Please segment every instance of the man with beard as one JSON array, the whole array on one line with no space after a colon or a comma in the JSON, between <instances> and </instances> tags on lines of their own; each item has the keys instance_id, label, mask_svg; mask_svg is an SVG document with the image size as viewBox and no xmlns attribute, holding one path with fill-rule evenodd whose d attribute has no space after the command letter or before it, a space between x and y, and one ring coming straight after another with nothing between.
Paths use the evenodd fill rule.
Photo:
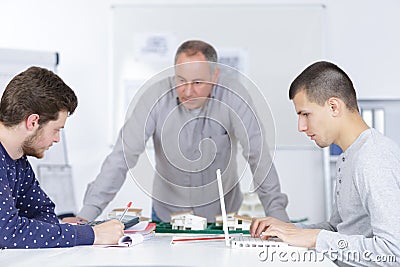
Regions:
<instances>
[{"instance_id":1,"label":"man with beard","mask_svg":"<svg viewBox=\"0 0 400 267\"><path fill-rule=\"evenodd\" d=\"M60 130L64 127L67 117L73 113L77 105L77 98L73 90L51 71L37 67L31 67L13 78L7 86L1 99L0 106L0 234L0 248L35 248L68 247L80 245L105 244L115 244L123 234L123 224L116 220L110 221L93 227L88 225L59 224L58 220L54 212L55 205L40 187L30 164L27 159L27 155L42 158L45 151L55 142L60 142Z\"/></svg>"}]
</instances>

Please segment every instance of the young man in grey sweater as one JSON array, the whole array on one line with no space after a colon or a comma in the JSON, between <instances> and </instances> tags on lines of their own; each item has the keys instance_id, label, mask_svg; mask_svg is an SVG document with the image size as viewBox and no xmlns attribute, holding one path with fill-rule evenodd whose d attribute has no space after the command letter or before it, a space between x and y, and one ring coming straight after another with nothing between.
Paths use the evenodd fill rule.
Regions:
<instances>
[{"instance_id":1,"label":"young man in grey sweater","mask_svg":"<svg viewBox=\"0 0 400 267\"><path fill-rule=\"evenodd\" d=\"M395 203L400 203L400 150L397 144L367 125L360 115L357 104L356 93L352 83L346 73L334 64L327 62L317 62L306 68L293 82L290 87L289 98L293 101L298 116L298 130L305 133L321 147L326 147L332 144L337 144L344 152L339 156L336 166L336 185L333 210L330 220L319 224L309 225L285 223L269 217L254 220L251 227L252 236L266 238L270 236L275 236L292 245L316 249L316 251L333 255L339 265L354 265L358 266L385 265L389 264L385 259L395 260L400 254L400 210Z\"/></svg>"}]
</instances>

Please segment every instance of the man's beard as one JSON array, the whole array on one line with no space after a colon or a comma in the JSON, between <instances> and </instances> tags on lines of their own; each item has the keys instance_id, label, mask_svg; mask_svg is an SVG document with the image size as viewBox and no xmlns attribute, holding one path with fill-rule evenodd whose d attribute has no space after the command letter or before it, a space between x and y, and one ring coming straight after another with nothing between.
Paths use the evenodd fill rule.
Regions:
<instances>
[{"instance_id":1,"label":"man's beard","mask_svg":"<svg viewBox=\"0 0 400 267\"><path fill-rule=\"evenodd\" d=\"M39 158L43 158L44 154L44 151L38 151L38 149L34 147L34 144L38 142L37 141L39 138L41 133L42 133L41 129L38 129L36 133L32 136L27 137L24 141L22 145L22 150L24 154L28 156L32 156L41 159Z\"/></svg>"}]
</instances>

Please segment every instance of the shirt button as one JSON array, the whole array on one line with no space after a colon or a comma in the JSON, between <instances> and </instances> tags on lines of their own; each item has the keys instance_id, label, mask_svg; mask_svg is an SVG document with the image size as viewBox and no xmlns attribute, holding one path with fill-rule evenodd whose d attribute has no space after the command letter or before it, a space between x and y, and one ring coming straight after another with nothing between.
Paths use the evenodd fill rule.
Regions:
<instances>
[{"instance_id":1,"label":"shirt button","mask_svg":"<svg viewBox=\"0 0 400 267\"><path fill-rule=\"evenodd\" d=\"M336 194L339 195L339 191L337 191Z\"/></svg>"},{"instance_id":2,"label":"shirt button","mask_svg":"<svg viewBox=\"0 0 400 267\"><path fill-rule=\"evenodd\" d=\"M343 182L341 181L343 180L339 179L339 183Z\"/></svg>"},{"instance_id":3,"label":"shirt button","mask_svg":"<svg viewBox=\"0 0 400 267\"><path fill-rule=\"evenodd\" d=\"M345 157L343 157L342 159L343 163L345 161Z\"/></svg>"},{"instance_id":4,"label":"shirt button","mask_svg":"<svg viewBox=\"0 0 400 267\"><path fill-rule=\"evenodd\" d=\"M341 170L341 168L338 168L338 172L342 171Z\"/></svg>"}]
</instances>

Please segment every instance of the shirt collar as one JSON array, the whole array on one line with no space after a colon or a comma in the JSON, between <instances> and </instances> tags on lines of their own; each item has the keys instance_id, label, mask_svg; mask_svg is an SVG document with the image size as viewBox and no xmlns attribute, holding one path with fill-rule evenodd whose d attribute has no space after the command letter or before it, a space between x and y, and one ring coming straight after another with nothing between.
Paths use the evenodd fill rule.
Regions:
<instances>
[{"instance_id":1,"label":"shirt collar","mask_svg":"<svg viewBox=\"0 0 400 267\"><path fill-rule=\"evenodd\" d=\"M370 128L368 129L363 131L358 137L348 148L342 155L346 157L352 154L360 149L368 138L371 136L373 129L374 128Z\"/></svg>"}]
</instances>

